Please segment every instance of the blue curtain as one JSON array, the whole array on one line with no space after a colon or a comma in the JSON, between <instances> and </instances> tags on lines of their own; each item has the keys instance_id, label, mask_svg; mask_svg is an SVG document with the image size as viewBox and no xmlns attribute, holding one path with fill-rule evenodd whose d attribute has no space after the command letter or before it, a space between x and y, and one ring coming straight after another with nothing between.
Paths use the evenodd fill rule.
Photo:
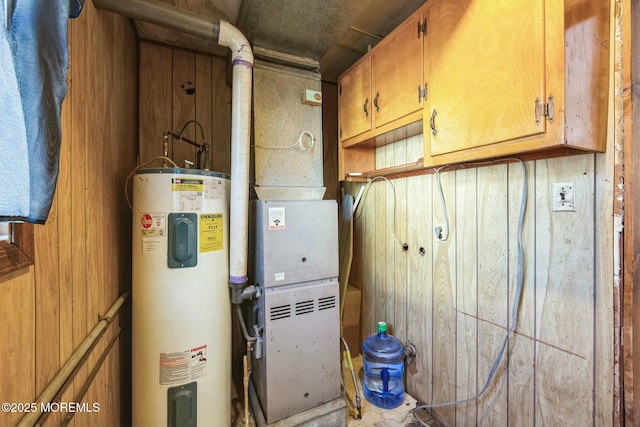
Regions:
<instances>
[{"instance_id":1,"label":"blue curtain","mask_svg":"<svg viewBox=\"0 0 640 427\"><path fill-rule=\"evenodd\" d=\"M0 111L0 220L21 220L33 223L44 223L48 216L56 187L61 139L60 115L62 102L67 92L66 75L68 66L67 30L69 14L69 0L0 0L2 6L0 28L0 96L3 102Z\"/></svg>"}]
</instances>

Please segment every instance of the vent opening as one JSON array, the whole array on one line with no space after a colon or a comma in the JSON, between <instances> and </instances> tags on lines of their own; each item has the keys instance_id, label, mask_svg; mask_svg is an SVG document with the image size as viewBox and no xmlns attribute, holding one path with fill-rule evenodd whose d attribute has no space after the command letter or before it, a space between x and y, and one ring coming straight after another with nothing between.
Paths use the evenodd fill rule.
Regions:
<instances>
[{"instance_id":1,"label":"vent opening","mask_svg":"<svg viewBox=\"0 0 640 427\"><path fill-rule=\"evenodd\" d=\"M336 307L336 297L334 296L329 296L327 297L319 298L318 302L319 308L319 310L323 310L330 309Z\"/></svg>"},{"instance_id":2,"label":"vent opening","mask_svg":"<svg viewBox=\"0 0 640 427\"><path fill-rule=\"evenodd\" d=\"M291 315L291 308L290 304L286 304L286 305L275 306L270 308L270 319L273 320L281 319L290 317Z\"/></svg>"},{"instance_id":3,"label":"vent opening","mask_svg":"<svg viewBox=\"0 0 640 427\"><path fill-rule=\"evenodd\" d=\"M303 301L296 303L296 315L300 315L310 313L314 311L314 300L306 300L308 301Z\"/></svg>"}]
</instances>

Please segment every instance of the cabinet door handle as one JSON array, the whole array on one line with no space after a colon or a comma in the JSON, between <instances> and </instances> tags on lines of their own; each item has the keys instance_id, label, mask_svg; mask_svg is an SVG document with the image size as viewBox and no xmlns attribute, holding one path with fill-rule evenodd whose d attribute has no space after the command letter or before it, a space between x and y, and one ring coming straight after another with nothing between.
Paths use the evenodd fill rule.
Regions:
<instances>
[{"instance_id":1,"label":"cabinet door handle","mask_svg":"<svg viewBox=\"0 0 640 427\"><path fill-rule=\"evenodd\" d=\"M380 110L380 108L378 104L379 92L376 92L376 95L374 99L374 105L376 109L376 112L379 112Z\"/></svg>"},{"instance_id":2,"label":"cabinet door handle","mask_svg":"<svg viewBox=\"0 0 640 427\"><path fill-rule=\"evenodd\" d=\"M365 113L365 115L367 118L369 113L368 108L368 101L369 103L368 96L365 100L365 103L363 105L363 109Z\"/></svg>"},{"instance_id":3,"label":"cabinet door handle","mask_svg":"<svg viewBox=\"0 0 640 427\"><path fill-rule=\"evenodd\" d=\"M430 125L432 132L433 136L436 136L437 132L436 128L435 127L435 118L437 114L437 111L434 109L431 115L430 121Z\"/></svg>"}]
</instances>

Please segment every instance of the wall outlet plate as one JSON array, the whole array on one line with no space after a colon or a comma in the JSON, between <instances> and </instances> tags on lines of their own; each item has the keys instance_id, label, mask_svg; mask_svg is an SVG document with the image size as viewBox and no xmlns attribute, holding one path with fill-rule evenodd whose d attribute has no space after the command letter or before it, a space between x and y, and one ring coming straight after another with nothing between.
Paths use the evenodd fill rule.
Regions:
<instances>
[{"instance_id":1,"label":"wall outlet plate","mask_svg":"<svg viewBox=\"0 0 640 427\"><path fill-rule=\"evenodd\" d=\"M448 230L445 224L435 224L434 227L434 237L437 243L438 242L443 242L447 240L448 236Z\"/></svg>"},{"instance_id":2,"label":"wall outlet plate","mask_svg":"<svg viewBox=\"0 0 640 427\"><path fill-rule=\"evenodd\" d=\"M552 211L575 211L575 182L560 182L556 183L552 183Z\"/></svg>"}]
</instances>

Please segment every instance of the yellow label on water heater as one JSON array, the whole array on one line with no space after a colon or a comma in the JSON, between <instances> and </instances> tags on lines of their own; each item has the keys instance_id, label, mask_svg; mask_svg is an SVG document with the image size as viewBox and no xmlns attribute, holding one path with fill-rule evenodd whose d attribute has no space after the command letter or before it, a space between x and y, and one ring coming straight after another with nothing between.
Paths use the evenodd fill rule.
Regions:
<instances>
[{"instance_id":1,"label":"yellow label on water heater","mask_svg":"<svg viewBox=\"0 0 640 427\"><path fill-rule=\"evenodd\" d=\"M204 183L202 179L186 178L172 178L171 190L174 192L202 192L204 189Z\"/></svg>"},{"instance_id":2,"label":"yellow label on water heater","mask_svg":"<svg viewBox=\"0 0 640 427\"><path fill-rule=\"evenodd\" d=\"M200 214L200 253L216 251L224 249L223 242L223 213L215 213L213 214Z\"/></svg>"}]
</instances>

